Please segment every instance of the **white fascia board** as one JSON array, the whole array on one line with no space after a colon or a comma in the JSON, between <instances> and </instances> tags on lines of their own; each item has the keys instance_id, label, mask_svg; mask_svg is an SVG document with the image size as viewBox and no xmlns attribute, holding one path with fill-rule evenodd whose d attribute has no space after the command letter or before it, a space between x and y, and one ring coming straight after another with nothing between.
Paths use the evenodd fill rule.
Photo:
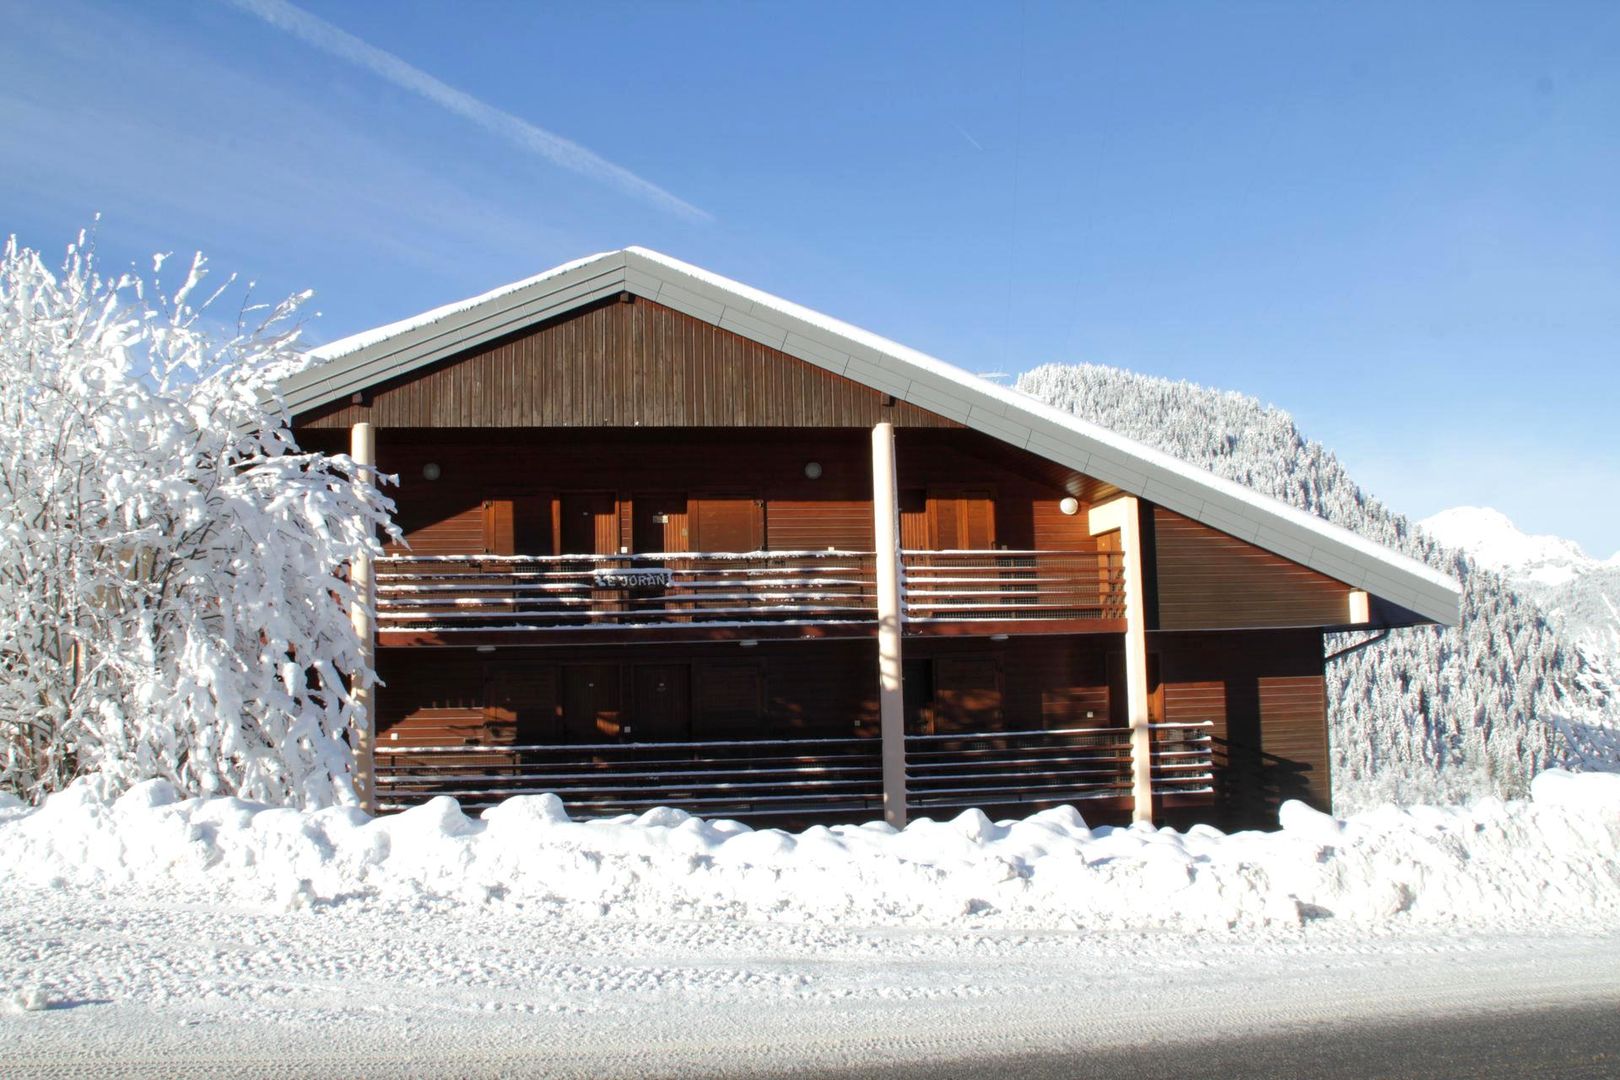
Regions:
<instances>
[{"instance_id":1,"label":"white fascia board","mask_svg":"<svg viewBox=\"0 0 1620 1080\"><path fill-rule=\"evenodd\" d=\"M966 425L969 421L969 406L957 398L939 393L931 386L912 384L903 395L896 395L908 403L935 413L947 419Z\"/></svg>"},{"instance_id":2,"label":"white fascia board","mask_svg":"<svg viewBox=\"0 0 1620 1080\"><path fill-rule=\"evenodd\" d=\"M808 338L790 330L781 347L784 352L836 374L843 375L849 362L849 355L812 338Z\"/></svg>"},{"instance_id":3,"label":"white fascia board","mask_svg":"<svg viewBox=\"0 0 1620 1080\"><path fill-rule=\"evenodd\" d=\"M877 364L862 356L852 354L845 370L846 376L881 392L905 399L910 386L909 380L893 373L888 366Z\"/></svg>"},{"instance_id":4,"label":"white fascia board","mask_svg":"<svg viewBox=\"0 0 1620 1080\"><path fill-rule=\"evenodd\" d=\"M755 317L748 311L728 305L723 312L718 323L720 327L759 343L778 349L785 340L787 332L785 328Z\"/></svg>"},{"instance_id":5,"label":"white fascia board","mask_svg":"<svg viewBox=\"0 0 1620 1080\"><path fill-rule=\"evenodd\" d=\"M726 307L724 300L694 289L684 288L665 281L660 281L647 298L713 323L718 322ZM650 276L637 268L637 277Z\"/></svg>"},{"instance_id":6,"label":"white fascia board","mask_svg":"<svg viewBox=\"0 0 1620 1080\"><path fill-rule=\"evenodd\" d=\"M1031 432L1028 427L1019 423L1014 419L992 414L987 416L976 403L970 411L967 422L973 428L1009 443L1021 449L1027 447Z\"/></svg>"}]
</instances>

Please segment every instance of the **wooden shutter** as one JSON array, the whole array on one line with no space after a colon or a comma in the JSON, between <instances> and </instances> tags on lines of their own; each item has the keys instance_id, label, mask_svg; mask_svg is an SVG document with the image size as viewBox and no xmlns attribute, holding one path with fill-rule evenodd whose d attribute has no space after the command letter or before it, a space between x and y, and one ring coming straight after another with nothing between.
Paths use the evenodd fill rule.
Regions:
<instances>
[{"instance_id":1,"label":"wooden shutter","mask_svg":"<svg viewBox=\"0 0 1620 1080\"><path fill-rule=\"evenodd\" d=\"M704 496L691 500L691 547L698 552L749 552L759 550L764 546L764 522L761 501L751 496Z\"/></svg>"}]
</instances>

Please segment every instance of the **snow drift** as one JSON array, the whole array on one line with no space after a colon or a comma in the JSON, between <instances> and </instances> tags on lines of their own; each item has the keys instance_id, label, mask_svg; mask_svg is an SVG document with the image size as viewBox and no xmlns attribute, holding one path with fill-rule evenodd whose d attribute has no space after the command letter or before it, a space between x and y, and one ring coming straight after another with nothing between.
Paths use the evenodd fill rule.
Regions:
<instances>
[{"instance_id":1,"label":"snow drift","mask_svg":"<svg viewBox=\"0 0 1620 1080\"><path fill-rule=\"evenodd\" d=\"M374 819L350 807L297 811L226 798L182 799L166 781L144 782L110 803L79 783L34 809L15 802L0 806L0 885L149 890L285 910L367 901L408 904L501 905L562 918L767 920L846 925L966 925L1185 930L1298 926L1313 921L1371 929L1398 926L1588 928L1620 921L1620 776L1550 771L1535 778L1532 799L1453 807L1379 808L1340 820L1288 802L1277 833L1089 827L1067 806L1015 821L992 822L975 810L948 821L918 820L900 832L878 823L783 833L661 809L636 817L572 822L552 795L513 798L472 820L446 797L394 816Z\"/></svg>"}]
</instances>

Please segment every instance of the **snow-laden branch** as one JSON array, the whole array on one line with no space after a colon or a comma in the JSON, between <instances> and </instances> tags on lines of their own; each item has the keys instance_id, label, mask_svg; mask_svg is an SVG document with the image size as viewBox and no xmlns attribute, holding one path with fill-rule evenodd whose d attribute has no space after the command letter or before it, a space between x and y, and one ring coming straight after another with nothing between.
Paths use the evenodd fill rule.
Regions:
<instances>
[{"instance_id":1,"label":"snow-laden branch","mask_svg":"<svg viewBox=\"0 0 1620 1080\"><path fill-rule=\"evenodd\" d=\"M345 734L354 712L349 687L371 680L346 613L353 594L344 568L357 554L380 551L375 538L392 507L347 458L299 451L273 388L306 361L295 350L297 296L250 320L245 310L229 337L209 334L203 306L189 307L208 273L199 257L172 295L132 274L103 278L80 238L57 273L13 239L0 255L0 757L0 785L33 800L87 773L111 791L157 776L185 790L315 806L353 800Z\"/></svg>"}]
</instances>

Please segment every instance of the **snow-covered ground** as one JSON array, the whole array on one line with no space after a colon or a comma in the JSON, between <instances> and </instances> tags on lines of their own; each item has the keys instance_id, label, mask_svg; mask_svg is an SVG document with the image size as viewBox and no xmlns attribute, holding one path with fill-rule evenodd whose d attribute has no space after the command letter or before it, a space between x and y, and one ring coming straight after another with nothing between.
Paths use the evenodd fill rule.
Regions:
<instances>
[{"instance_id":1,"label":"snow-covered ground","mask_svg":"<svg viewBox=\"0 0 1620 1080\"><path fill-rule=\"evenodd\" d=\"M223 800L179 800L161 783L146 784L111 805L76 787L38 809L0 808L0 1058L18 1075L80 1075L95 1068L160 1075L704 1075L1203 1037L1228 1032L1449 1011L1492 1010L1620 998L1620 775L1542 774L1528 802L1371 811L1340 822L1293 805L1276 834L1087 829L1070 810L994 825L976 813L895 833L877 825L786 834L656 812L639 820L570 823L545 796L510 802L473 821L445 801L376 822L347 810L303 813Z\"/></svg>"}]
</instances>

